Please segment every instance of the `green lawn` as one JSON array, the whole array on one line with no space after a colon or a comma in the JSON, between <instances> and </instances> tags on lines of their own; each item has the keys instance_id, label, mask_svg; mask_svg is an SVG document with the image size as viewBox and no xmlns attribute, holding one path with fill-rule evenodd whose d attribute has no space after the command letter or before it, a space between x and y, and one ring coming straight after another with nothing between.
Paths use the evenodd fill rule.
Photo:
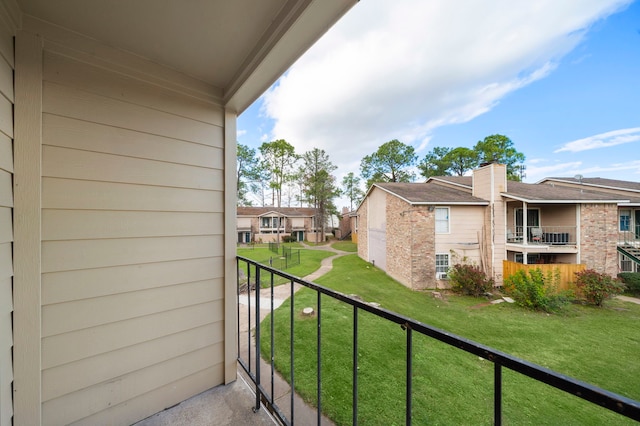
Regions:
<instances>
[{"instance_id":1,"label":"green lawn","mask_svg":"<svg viewBox=\"0 0 640 426\"><path fill-rule=\"evenodd\" d=\"M414 292L391 280L382 272L352 254L335 260L333 270L316 282L347 294L357 294L367 301L380 303L382 307L408 316L636 400L640 400L640 329L640 305L610 300L603 309L573 305L562 315L550 315L527 311L510 304L485 305L482 299L451 296L445 301L432 298L429 293ZM491 424L493 404L493 366L490 362L414 333L413 400L413 424ZM404 424L405 349L406 335L401 328L365 312L359 312L359 423L364 424ZM503 424L568 425L636 424L623 417L504 369L503 374ZM338 424L351 424L351 384L353 308L322 296L322 361L323 411ZM307 400L313 402L316 397L316 319L298 317L295 325L296 389ZM289 377L289 301L275 312L276 344L275 364L285 377ZM316 294L304 288L296 296L295 311L300 312L304 306L316 306ZM263 351L269 351L269 340L264 339Z\"/></svg>"},{"instance_id":2,"label":"green lawn","mask_svg":"<svg viewBox=\"0 0 640 426\"><path fill-rule=\"evenodd\" d=\"M301 260L299 265L292 266L284 271L290 274L299 277L304 277L317 270L320 266L322 259L335 255L332 251L300 249ZM270 257L278 258L278 256L267 248L237 248L237 254L268 266ZM281 284L287 281L285 279L276 276L274 279L274 284ZM262 277L261 282L263 287L269 285L268 277ZM255 273L252 269L252 277ZM276 262L273 267L277 267ZM298 250L294 247L294 251ZM246 267L244 271L246 275Z\"/></svg>"},{"instance_id":3,"label":"green lawn","mask_svg":"<svg viewBox=\"0 0 640 426\"><path fill-rule=\"evenodd\" d=\"M350 241L339 241L334 243L330 245L335 249L348 252L357 252L357 244L354 243Z\"/></svg>"}]
</instances>

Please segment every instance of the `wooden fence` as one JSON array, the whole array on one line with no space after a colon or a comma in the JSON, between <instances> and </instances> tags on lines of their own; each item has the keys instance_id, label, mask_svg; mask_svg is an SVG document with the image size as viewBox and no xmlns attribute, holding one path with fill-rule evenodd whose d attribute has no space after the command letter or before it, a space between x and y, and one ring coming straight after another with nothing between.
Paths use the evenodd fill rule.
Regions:
<instances>
[{"instance_id":1,"label":"wooden fence","mask_svg":"<svg viewBox=\"0 0 640 426\"><path fill-rule=\"evenodd\" d=\"M574 289L575 291L574 281L575 283L575 273L586 269L586 264L525 264L504 260L503 263L503 274L504 280L520 270L540 269L545 274L550 271L554 274L557 269L560 275L559 288L563 290Z\"/></svg>"}]
</instances>

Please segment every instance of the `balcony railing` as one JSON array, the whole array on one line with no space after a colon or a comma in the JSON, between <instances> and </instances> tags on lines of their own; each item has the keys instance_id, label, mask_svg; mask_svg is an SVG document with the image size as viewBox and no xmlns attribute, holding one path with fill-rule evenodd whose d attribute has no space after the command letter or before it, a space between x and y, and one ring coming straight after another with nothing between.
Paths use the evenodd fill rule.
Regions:
<instances>
[{"instance_id":1,"label":"balcony railing","mask_svg":"<svg viewBox=\"0 0 640 426\"><path fill-rule=\"evenodd\" d=\"M620 231L619 234L619 240L618 240L620 244L626 244L636 246L640 246L640 224L636 224L633 228L626 231Z\"/></svg>"},{"instance_id":2,"label":"balcony railing","mask_svg":"<svg viewBox=\"0 0 640 426\"><path fill-rule=\"evenodd\" d=\"M493 425L502 425L503 368L508 369L634 420L640 421L640 402L591 385L467 339L353 298L330 289L263 265L246 258L237 256L238 276L246 280L248 285L243 288L251 288L254 284L257 292L237 295L246 299L249 328L245 337L238 326L238 362L253 382L256 394L255 411L263 403L280 422L286 425L293 425L295 421L293 391L291 395L290 417L286 416L275 401L274 388L274 340L273 313L275 308L273 290L274 277L284 277L288 282L290 298L295 298L294 286L301 285L317 293L317 328L317 424L321 424L322 396L322 311L321 298L322 294L353 307L352 337L353 341L351 362L352 380L352 424L358 424L358 362L362 355L358 353L359 328L358 321L360 312L364 311L400 326L406 334L405 354L406 366L406 377L404 401L405 421L408 426L412 424L413 351L414 333L437 340L465 352L475 355L493 363L494 367L493 396ZM270 336L262 336L260 297L260 282L270 283L270 295L269 310L271 316ZM259 351L264 338L270 339L271 356L269 361L270 383L263 383ZM291 389L295 389L293 338L295 325L294 303L291 299L289 332L290 338L290 381ZM243 336L246 340L247 348L240 348ZM245 307L238 306L238 316ZM255 330L251 334L251 326L255 326Z\"/></svg>"},{"instance_id":3,"label":"balcony railing","mask_svg":"<svg viewBox=\"0 0 640 426\"><path fill-rule=\"evenodd\" d=\"M527 237L527 244L563 245L577 245L577 235L575 226L532 226L524 227L520 226L507 230L507 243L523 244L525 234Z\"/></svg>"}]
</instances>

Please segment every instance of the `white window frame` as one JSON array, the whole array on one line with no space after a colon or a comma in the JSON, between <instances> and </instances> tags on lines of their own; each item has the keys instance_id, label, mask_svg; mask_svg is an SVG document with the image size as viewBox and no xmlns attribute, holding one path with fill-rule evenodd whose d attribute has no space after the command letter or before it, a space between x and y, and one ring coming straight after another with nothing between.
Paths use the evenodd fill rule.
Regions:
<instances>
[{"instance_id":1,"label":"white window frame","mask_svg":"<svg viewBox=\"0 0 640 426\"><path fill-rule=\"evenodd\" d=\"M619 210L619 218L618 223L620 232L626 232L631 231L632 227L632 219L631 210L629 209L625 209L623 210ZM624 216L626 216L626 229L623 229L622 222L623 215Z\"/></svg>"},{"instance_id":2,"label":"white window frame","mask_svg":"<svg viewBox=\"0 0 640 426\"><path fill-rule=\"evenodd\" d=\"M435 258L435 268L436 275L437 277L439 273L447 273L450 267L450 257L449 253L436 253ZM443 256L446 260L446 265L443 265L441 261L439 265L439 256L441 260Z\"/></svg>"},{"instance_id":3,"label":"white window frame","mask_svg":"<svg viewBox=\"0 0 640 426\"><path fill-rule=\"evenodd\" d=\"M449 207L435 207L434 217L435 223L435 234L449 234L451 229L450 223L451 223L450 216L451 218L451 212ZM446 211L446 219L438 219L438 212L443 212L441 211ZM446 231L440 230L438 225L446 222Z\"/></svg>"}]
</instances>

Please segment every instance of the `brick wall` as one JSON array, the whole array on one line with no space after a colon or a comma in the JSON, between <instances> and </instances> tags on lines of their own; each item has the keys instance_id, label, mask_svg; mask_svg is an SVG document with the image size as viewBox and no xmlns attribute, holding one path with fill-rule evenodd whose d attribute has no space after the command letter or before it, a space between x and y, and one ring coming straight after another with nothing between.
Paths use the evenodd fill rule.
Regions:
<instances>
[{"instance_id":1,"label":"brick wall","mask_svg":"<svg viewBox=\"0 0 640 426\"><path fill-rule=\"evenodd\" d=\"M410 266L411 258L411 206L407 203L394 196L387 196L386 209L387 241L387 274L402 283L406 286L411 288L411 270Z\"/></svg>"},{"instance_id":2,"label":"brick wall","mask_svg":"<svg viewBox=\"0 0 640 426\"><path fill-rule=\"evenodd\" d=\"M618 209L615 204L582 204L580 212L580 233L581 263L586 264L588 268L615 276L618 268L617 265Z\"/></svg>"},{"instance_id":3,"label":"brick wall","mask_svg":"<svg viewBox=\"0 0 640 426\"><path fill-rule=\"evenodd\" d=\"M408 287L414 289L435 288L435 253L434 249L435 227L435 217L433 212L429 212L427 206L412 206L398 198L393 196L387 196L386 214L387 234L387 273L392 277Z\"/></svg>"},{"instance_id":4,"label":"brick wall","mask_svg":"<svg viewBox=\"0 0 640 426\"><path fill-rule=\"evenodd\" d=\"M412 256L411 260L412 282L412 289L436 288L435 273L435 212L429 212L427 206L420 206L416 211L412 213Z\"/></svg>"}]
</instances>

